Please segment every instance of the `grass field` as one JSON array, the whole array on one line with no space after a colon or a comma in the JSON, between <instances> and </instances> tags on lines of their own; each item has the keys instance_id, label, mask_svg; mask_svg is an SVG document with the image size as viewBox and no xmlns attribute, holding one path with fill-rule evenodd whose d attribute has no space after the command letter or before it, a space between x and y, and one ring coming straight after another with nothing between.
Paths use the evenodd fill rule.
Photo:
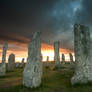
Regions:
<instances>
[{"instance_id":1,"label":"grass field","mask_svg":"<svg viewBox=\"0 0 92 92\"><path fill-rule=\"evenodd\" d=\"M42 85L41 83L40 87L31 89L32 88L27 88L22 85L22 77L23 69L21 68L15 69L15 71L13 72L9 72L7 71L6 75L4 77L0 77L0 92L92 92L92 84L81 85L71 86L71 85L70 81L74 71L69 68L69 64L66 64L66 68L62 69L58 71L54 71L52 70L53 64L50 64L50 69L46 69L43 63L43 72Z\"/></svg>"}]
</instances>

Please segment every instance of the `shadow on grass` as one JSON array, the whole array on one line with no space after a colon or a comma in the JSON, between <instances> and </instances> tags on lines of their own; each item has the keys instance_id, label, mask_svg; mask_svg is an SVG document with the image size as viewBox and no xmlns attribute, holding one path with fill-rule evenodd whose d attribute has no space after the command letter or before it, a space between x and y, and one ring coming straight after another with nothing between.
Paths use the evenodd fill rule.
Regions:
<instances>
[{"instance_id":1,"label":"shadow on grass","mask_svg":"<svg viewBox=\"0 0 92 92\"><path fill-rule=\"evenodd\" d=\"M6 76L0 77L1 80L0 81L1 81L0 84L6 85L6 82L12 83L11 84L9 87L5 88L6 87L0 88L0 92L92 92L92 83L82 84L77 84L73 86L71 85L71 81L70 83L72 77L74 73L74 70L70 69L69 66L69 64L67 64L68 68L67 66L66 69L62 69L59 71L54 71L51 69L53 66L51 63L51 67L50 69L46 69L45 66L45 64L43 68L43 73L42 82L40 86L36 88L28 88L22 85L22 79L23 69L15 69L15 71L13 72L8 72L7 71ZM15 80L17 80L18 84L17 84ZM13 83L16 83L16 85L13 85Z\"/></svg>"},{"instance_id":2,"label":"shadow on grass","mask_svg":"<svg viewBox=\"0 0 92 92\"><path fill-rule=\"evenodd\" d=\"M82 84L78 83L74 85L71 85L71 87L80 87L91 86L92 88L92 82L90 82L83 84L84 83L80 83Z\"/></svg>"}]
</instances>

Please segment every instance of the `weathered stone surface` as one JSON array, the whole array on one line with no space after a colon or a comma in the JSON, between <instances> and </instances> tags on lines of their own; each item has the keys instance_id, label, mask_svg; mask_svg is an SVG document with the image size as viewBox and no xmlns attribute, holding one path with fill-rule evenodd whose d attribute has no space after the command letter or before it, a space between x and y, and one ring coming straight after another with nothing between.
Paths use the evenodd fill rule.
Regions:
<instances>
[{"instance_id":1,"label":"weathered stone surface","mask_svg":"<svg viewBox=\"0 0 92 92\"><path fill-rule=\"evenodd\" d=\"M62 54L62 66L66 65L65 64L65 56L66 55Z\"/></svg>"},{"instance_id":2,"label":"weathered stone surface","mask_svg":"<svg viewBox=\"0 0 92 92\"><path fill-rule=\"evenodd\" d=\"M4 76L6 72L6 65L7 64L3 63L1 64L0 65L0 76Z\"/></svg>"},{"instance_id":3,"label":"weathered stone surface","mask_svg":"<svg viewBox=\"0 0 92 92\"><path fill-rule=\"evenodd\" d=\"M28 56L27 63L24 70L23 75L23 85L27 87L34 88L32 87L37 87L41 84L42 74L42 62L40 61L41 59L41 39L40 32L36 32L33 37L29 45L28 52Z\"/></svg>"},{"instance_id":4,"label":"weathered stone surface","mask_svg":"<svg viewBox=\"0 0 92 92\"><path fill-rule=\"evenodd\" d=\"M76 68L75 69L75 73L71 80L72 85L78 83L86 83L90 81L92 81L92 52L91 54L92 49L90 43L91 42L90 39L90 35L89 28L85 26L79 24L75 24L74 27L74 43L75 49L74 47L75 53L75 62Z\"/></svg>"},{"instance_id":5,"label":"weathered stone surface","mask_svg":"<svg viewBox=\"0 0 92 92\"><path fill-rule=\"evenodd\" d=\"M20 68L22 68L24 64L24 60L26 59L23 58L20 64Z\"/></svg>"},{"instance_id":6,"label":"weathered stone surface","mask_svg":"<svg viewBox=\"0 0 92 92\"><path fill-rule=\"evenodd\" d=\"M59 49L60 43L61 42L58 41L54 42L54 56L55 54L54 59L55 63L55 67L60 67L60 60Z\"/></svg>"},{"instance_id":7,"label":"weathered stone surface","mask_svg":"<svg viewBox=\"0 0 92 92\"><path fill-rule=\"evenodd\" d=\"M10 54L8 60L8 71L14 71L15 65L15 55L14 54Z\"/></svg>"},{"instance_id":8,"label":"weathered stone surface","mask_svg":"<svg viewBox=\"0 0 92 92\"><path fill-rule=\"evenodd\" d=\"M49 68L49 56L47 56L47 59L45 65L46 68Z\"/></svg>"},{"instance_id":9,"label":"weathered stone surface","mask_svg":"<svg viewBox=\"0 0 92 92\"><path fill-rule=\"evenodd\" d=\"M2 59L2 63L5 63L6 61L6 54L8 46L8 44L9 43L5 42L3 48Z\"/></svg>"},{"instance_id":10,"label":"weathered stone surface","mask_svg":"<svg viewBox=\"0 0 92 92\"><path fill-rule=\"evenodd\" d=\"M9 43L5 42L3 48L2 59L2 63L0 65L0 76L4 76L6 72L6 54L8 46L8 44Z\"/></svg>"},{"instance_id":11,"label":"weathered stone surface","mask_svg":"<svg viewBox=\"0 0 92 92\"><path fill-rule=\"evenodd\" d=\"M70 59L70 68L73 69L75 68L75 64L73 60L73 56L72 53L69 53Z\"/></svg>"}]
</instances>

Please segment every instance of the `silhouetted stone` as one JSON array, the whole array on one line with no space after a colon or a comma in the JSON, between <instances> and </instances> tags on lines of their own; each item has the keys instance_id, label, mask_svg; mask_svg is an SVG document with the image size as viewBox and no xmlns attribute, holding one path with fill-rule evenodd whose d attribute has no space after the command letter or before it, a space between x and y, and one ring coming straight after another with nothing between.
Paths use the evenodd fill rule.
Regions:
<instances>
[{"instance_id":1,"label":"silhouetted stone","mask_svg":"<svg viewBox=\"0 0 92 92\"><path fill-rule=\"evenodd\" d=\"M14 71L15 65L15 55L14 54L10 54L8 60L8 71Z\"/></svg>"},{"instance_id":2,"label":"silhouetted stone","mask_svg":"<svg viewBox=\"0 0 92 92\"><path fill-rule=\"evenodd\" d=\"M59 49L60 43L61 42L57 41L55 42L54 43L54 53L55 57L54 55L55 67L53 68L59 68L60 66L60 60Z\"/></svg>"},{"instance_id":3,"label":"silhouetted stone","mask_svg":"<svg viewBox=\"0 0 92 92\"><path fill-rule=\"evenodd\" d=\"M4 76L6 72L6 54L8 46L8 43L6 41L3 46L3 48L2 59L2 63L0 65L0 76Z\"/></svg>"},{"instance_id":4,"label":"silhouetted stone","mask_svg":"<svg viewBox=\"0 0 92 92\"><path fill-rule=\"evenodd\" d=\"M42 53L40 57L41 57L41 63L43 59L43 57Z\"/></svg>"},{"instance_id":5,"label":"silhouetted stone","mask_svg":"<svg viewBox=\"0 0 92 92\"><path fill-rule=\"evenodd\" d=\"M70 59L70 68L73 69L75 68L75 64L73 60L73 56L72 53L69 53Z\"/></svg>"},{"instance_id":6,"label":"silhouetted stone","mask_svg":"<svg viewBox=\"0 0 92 92\"><path fill-rule=\"evenodd\" d=\"M61 61L63 67L65 64L65 56L66 55L62 54L62 63Z\"/></svg>"},{"instance_id":7,"label":"silhouetted stone","mask_svg":"<svg viewBox=\"0 0 92 92\"><path fill-rule=\"evenodd\" d=\"M45 63L45 67L48 68L49 68L49 56L47 56L47 59Z\"/></svg>"},{"instance_id":8,"label":"silhouetted stone","mask_svg":"<svg viewBox=\"0 0 92 92\"><path fill-rule=\"evenodd\" d=\"M34 88L32 87L37 87L41 84L42 74L42 69L41 54L41 41L40 32L36 32L33 37L29 45L28 52L28 56L27 63L24 70L23 75L23 85L27 87Z\"/></svg>"},{"instance_id":9,"label":"silhouetted stone","mask_svg":"<svg viewBox=\"0 0 92 92\"><path fill-rule=\"evenodd\" d=\"M23 68L24 62L25 59L23 58L20 64L20 68Z\"/></svg>"},{"instance_id":10,"label":"silhouetted stone","mask_svg":"<svg viewBox=\"0 0 92 92\"><path fill-rule=\"evenodd\" d=\"M8 46L8 44L9 43L5 42L3 48L2 59L2 63L6 63L6 54Z\"/></svg>"}]
</instances>

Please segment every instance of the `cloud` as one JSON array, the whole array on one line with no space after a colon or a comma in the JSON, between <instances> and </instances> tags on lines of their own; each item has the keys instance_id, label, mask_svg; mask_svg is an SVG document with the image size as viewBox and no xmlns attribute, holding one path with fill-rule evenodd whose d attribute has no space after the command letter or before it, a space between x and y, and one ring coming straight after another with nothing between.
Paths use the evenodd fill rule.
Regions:
<instances>
[{"instance_id":1,"label":"cloud","mask_svg":"<svg viewBox=\"0 0 92 92\"><path fill-rule=\"evenodd\" d=\"M0 14L1 12L0 19L0 31L1 37L0 35L0 40L4 40L8 39L9 42L22 43L22 44L24 43L28 44L32 37L34 32L39 31L43 32L42 33L42 38L43 42L53 44L54 41L59 40L61 43L61 47L71 49L73 49L73 27L74 23L80 23L85 24L91 26L92 24L92 20L91 15L92 17L92 11L91 0L25 0L11 0L9 1L5 0L0 3ZM2 31L4 32L1 32Z\"/></svg>"},{"instance_id":2,"label":"cloud","mask_svg":"<svg viewBox=\"0 0 92 92\"><path fill-rule=\"evenodd\" d=\"M90 0L82 0L81 3L81 8L77 9L75 17L76 17L76 20L75 21L79 23L87 25L92 26L92 16L91 18L92 14L92 1Z\"/></svg>"}]
</instances>

